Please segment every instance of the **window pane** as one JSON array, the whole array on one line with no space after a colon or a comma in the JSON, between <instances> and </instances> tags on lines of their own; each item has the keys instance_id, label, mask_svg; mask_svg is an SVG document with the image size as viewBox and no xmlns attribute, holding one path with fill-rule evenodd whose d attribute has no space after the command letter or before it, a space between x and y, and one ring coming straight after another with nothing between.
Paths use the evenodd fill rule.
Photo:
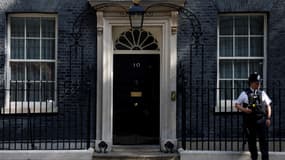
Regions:
<instances>
[{"instance_id":1,"label":"window pane","mask_svg":"<svg viewBox=\"0 0 285 160\"><path fill-rule=\"evenodd\" d=\"M232 95L232 81L230 80L222 80L220 81L220 85L219 89L220 87L219 93L220 91L219 95L220 93L220 99L224 100L225 99L231 99Z\"/></svg>"},{"instance_id":2,"label":"window pane","mask_svg":"<svg viewBox=\"0 0 285 160\"><path fill-rule=\"evenodd\" d=\"M41 64L42 66L42 80L45 81L54 81L55 78L54 77L55 68L54 63L43 63Z\"/></svg>"},{"instance_id":3,"label":"window pane","mask_svg":"<svg viewBox=\"0 0 285 160\"><path fill-rule=\"evenodd\" d=\"M222 61L221 63L220 61L220 67L219 65L220 69L220 78L232 78L232 62L230 61Z\"/></svg>"},{"instance_id":4,"label":"window pane","mask_svg":"<svg viewBox=\"0 0 285 160\"><path fill-rule=\"evenodd\" d=\"M41 100L43 101L47 101L54 100L55 89L54 86L55 88L55 83L53 82L44 82L42 83L41 84Z\"/></svg>"},{"instance_id":5,"label":"window pane","mask_svg":"<svg viewBox=\"0 0 285 160\"><path fill-rule=\"evenodd\" d=\"M27 37L40 37L40 18L27 18L26 21L26 27L27 33Z\"/></svg>"},{"instance_id":6,"label":"window pane","mask_svg":"<svg viewBox=\"0 0 285 160\"><path fill-rule=\"evenodd\" d=\"M245 78L245 80L248 76L248 63L247 61L243 61L237 60L239 61L235 61L234 64L234 78L243 79Z\"/></svg>"},{"instance_id":7,"label":"window pane","mask_svg":"<svg viewBox=\"0 0 285 160\"><path fill-rule=\"evenodd\" d=\"M31 101L29 102L39 101L40 99L40 82L31 81L27 83L27 100Z\"/></svg>"},{"instance_id":8,"label":"window pane","mask_svg":"<svg viewBox=\"0 0 285 160\"><path fill-rule=\"evenodd\" d=\"M25 80L25 63L11 63L11 80L16 81L16 80L21 81Z\"/></svg>"},{"instance_id":9,"label":"window pane","mask_svg":"<svg viewBox=\"0 0 285 160\"><path fill-rule=\"evenodd\" d=\"M42 18L41 25L42 23L42 37L46 37L53 38L55 37L55 18Z\"/></svg>"},{"instance_id":10,"label":"window pane","mask_svg":"<svg viewBox=\"0 0 285 160\"><path fill-rule=\"evenodd\" d=\"M235 38L235 56L242 56L247 57L248 55L248 38L246 37L239 37Z\"/></svg>"},{"instance_id":11,"label":"window pane","mask_svg":"<svg viewBox=\"0 0 285 160\"><path fill-rule=\"evenodd\" d=\"M23 82L19 82L15 83L16 82L11 82L10 85L10 101L24 101L25 95L24 83Z\"/></svg>"},{"instance_id":12,"label":"window pane","mask_svg":"<svg viewBox=\"0 0 285 160\"><path fill-rule=\"evenodd\" d=\"M252 57L263 57L264 53L263 52L263 37L253 37L249 40L251 41L250 44L251 45L250 49L250 53Z\"/></svg>"},{"instance_id":13,"label":"window pane","mask_svg":"<svg viewBox=\"0 0 285 160\"><path fill-rule=\"evenodd\" d=\"M233 35L233 17L229 16L220 16L219 21L220 19L219 28L220 35Z\"/></svg>"},{"instance_id":14,"label":"window pane","mask_svg":"<svg viewBox=\"0 0 285 160\"><path fill-rule=\"evenodd\" d=\"M56 24L55 17L33 17L29 16L27 17L11 17L10 22L11 33L10 42L10 59L23 59L28 61L22 62L16 62L10 61L9 63L11 71L11 75L8 77L11 77L10 89L11 89L10 95L11 101L31 101L50 100L54 100L55 92L55 62L40 62L41 59L51 60L55 60L55 45L56 30L55 26ZM32 62L27 60L34 60ZM40 60L37 63L36 60Z\"/></svg>"},{"instance_id":15,"label":"window pane","mask_svg":"<svg viewBox=\"0 0 285 160\"><path fill-rule=\"evenodd\" d=\"M248 35L248 16L236 16L235 19L235 34L238 35Z\"/></svg>"},{"instance_id":16,"label":"window pane","mask_svg":"<svg viewBox=\"0 0 285 160\"><path fill-rule=\"evenodd\" d=\"M249 61L249 65L250 69L249 67L250 73L258 72L261 76L262 78L263 76L263 60L251 60Z\"/></svg>"},{"instance_id":17,"label":"window pane","mask_svg":"<svg viewBox=\"0 0 285 160\"><path fill-rule=\"evenodd\" d=\"M241 92L248 87L248 83L247 80L235 80L234 83L234 99L237 99Z\"/></svg>"},{"instance_id":18,"label":"window pane","mask_svg":"<svg viewBox=\"0 0 285 160\"><path fill-rule=\"evenodd\" d=\"M233 56L233 38L229 37L231 38L225 37L221 37L220 40L220 56L223 57Z\"/></svg>"},{"instance_id":19,"label":"window pane","mask_svg":"<svg viewBox=\"0 0 285 160\"><path fill-rule=\"evenodd\" d=\"M42 59L53 59L56 57L54 56L55 50L55 40L42 40Z\"/></svg>"},{"instance_id":20,"label":"window pane","mask_svg":"<svg viewBox=\"0 0 285 160\"><path fill-rule=\"evenodd\" d=\"M219 94L221 99L226 99L237 98L243 89L248 87L247 81L249 73L257 72L263 76L263 70L264 66L263 62L264 54L264 16L236 15L238 16L220 16L219 29L219 58L220 56L219 65L219 88L220 86ZM234 58L230 60L226 60L222 58L225 57ZM252 57L259 57L256 59L252 60ZM255 36L248 36L253 35Z\"/></svg>"},{"instance_id":21,"label":"window pane","mask_svg":"<svg viewBox=\"0 0 285 160\"><path fill-rule=\"evenodd\" d=\"M27 59L40 59L40 41L35 39L28 39L27 42Z\"/></svg>"},{"instance_id":22,"label":"window pane","mask_svg":"<svg viewBox=\"0 0 285 160\"><path fill-rule=\"evenodd\" d=\"M40 63L36 63L32 62L33 63L27 63L27 80L33 81L34 80L40 80Z\"/></svg>"},{"instance_id":23,"label":"window pane","mask_svg":"<svg viewBox=\"0 0 285 160\"><path fill-rule=\"evenodd\" d=\"M24 32L25 26L25 19L20 17L11 17L11 36L14 37L24 37L24 34L25 30Z\"/></svg>"},{"instance_id":24,"label":"window pane","mask_svg":"<svg viewBox=\"0 0 285 160\"><path fill-rule=\"evenodd\" d=\"M264 17L262 16L251 16L250 19L250 34L253 35L263 35L264 25Z\"/></svg>"},{"instance_id":25,"label":"window pane","mask_svg":"<svg viewBox=\"0 0 285 160\"><path fill-rule=\"evenodd\" d=\"M11 59L24 59L24 50L25 52L24 45L24 39L12 39L11 42Z\"/></svg>"}]
</instances>

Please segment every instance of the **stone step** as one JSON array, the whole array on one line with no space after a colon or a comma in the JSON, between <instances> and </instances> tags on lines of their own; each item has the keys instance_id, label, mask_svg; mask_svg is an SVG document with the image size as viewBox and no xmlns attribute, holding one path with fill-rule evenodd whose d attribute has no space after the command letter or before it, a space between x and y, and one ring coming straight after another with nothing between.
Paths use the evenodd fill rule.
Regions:
<instances>
[{"instance_id":1,"label":"stone step","mask_svg":"<svg viewBox=\"0 0 285 160\"><path fill-rule=\"evenodd\" d=\"M112 146L112 151L117 152L136 152L140 151L149 152L160 152L160 146L158 145L116 145Z\"/></svg>"},{"instance_id":2,"label":"stone step","mask_svg":"<svg viewBox=\"0 0 285 160\"><path fill-rule=\"evenodd\" d=\"M177 153L166 153L160 152L159 147L159 146L113 146L112 151L108 153L96 153L96 151L93 155L93 160L179 160L179 154Z\"/></svg>"}]
</instances>

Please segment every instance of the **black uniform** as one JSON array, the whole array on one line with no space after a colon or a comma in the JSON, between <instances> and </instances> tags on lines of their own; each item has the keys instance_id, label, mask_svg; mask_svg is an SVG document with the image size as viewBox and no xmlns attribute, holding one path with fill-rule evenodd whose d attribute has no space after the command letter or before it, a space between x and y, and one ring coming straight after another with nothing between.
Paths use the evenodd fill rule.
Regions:
<instances>
[{"instance_id":1,"label":"black uniform","mask_svg":"<svg viewBox=\"0 0 285 160\"><path fill-rule=\"evenodd\" d=\"M257 148L256 145L256 138L258 137L259 139L260 149L262 156L262 160L267 160L269 159L268 152L268 136L267 138L268 133L268 129L266 125L266 109L267 105L262 100L262 92L261 90L257 90L255 94L250 88L249 88L245 90L245 91L248 96L248 104L244 103L242 107L247 107L251 109L252 113L248 114L244 113L244 123L247 136L248 140L248 145L252 160L257 160L258 154Z\"/></svg>"}]
</instances>

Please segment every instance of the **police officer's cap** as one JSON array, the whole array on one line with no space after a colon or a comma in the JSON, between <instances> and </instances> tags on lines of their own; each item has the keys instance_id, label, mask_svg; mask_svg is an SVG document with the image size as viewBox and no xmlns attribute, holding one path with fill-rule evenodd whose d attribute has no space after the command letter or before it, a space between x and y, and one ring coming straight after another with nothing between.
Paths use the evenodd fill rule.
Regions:
<instances>
[{"instance_id":1,"label":"police officer's cap","mask_svg":"<svg viewBox=\"0 0 285 160\"><path fill-rule=\"evenodd\" d=\"M251 73L248 79L249 84L250 83L254 82L258 82L261 83L261 76L256 72L255 71L252 75Z\"/></svg>"}]
</instances>

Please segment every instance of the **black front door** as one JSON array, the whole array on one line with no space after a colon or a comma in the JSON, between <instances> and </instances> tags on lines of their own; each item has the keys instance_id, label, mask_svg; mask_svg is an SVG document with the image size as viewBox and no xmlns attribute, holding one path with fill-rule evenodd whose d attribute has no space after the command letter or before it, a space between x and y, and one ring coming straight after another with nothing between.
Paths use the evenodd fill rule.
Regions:
<instances>
[{"instance_id":1,"label":"black front door","mask_svg":"<svg viewBox=\"0 0 285 160\"><path fill-rule=\"evenodd\" d=\"M159 144L159 79L160 67L159 69L160 59L159 55L132 55L114 55L114 95L113 118L113 143L117 145L146 144Z\"/></svg>"}]
</instances>

